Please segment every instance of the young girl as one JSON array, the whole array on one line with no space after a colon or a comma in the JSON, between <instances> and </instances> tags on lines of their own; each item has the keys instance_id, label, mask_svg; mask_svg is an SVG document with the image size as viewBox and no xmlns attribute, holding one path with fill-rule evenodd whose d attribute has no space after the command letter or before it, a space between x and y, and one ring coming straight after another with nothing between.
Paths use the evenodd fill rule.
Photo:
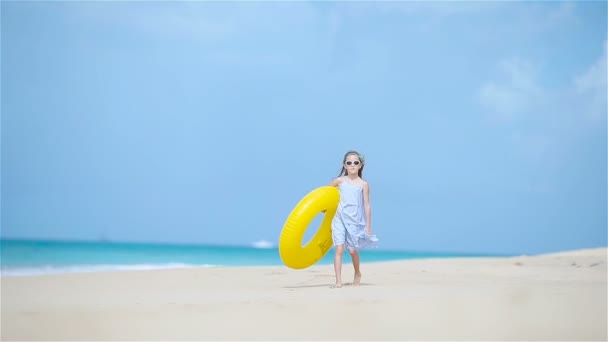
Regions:
<instances>
[{"instance_id":1,"label":"young girl","mask_svg":"<svg viewBox=\"0 0 608 342\"><path fill-rule=\"evenodd\" d=\"M335 215L332 221L332 236L335 248L334 264L336 280L335 288L342 287L341 273L343 252L346 246L351 256L355 273L353 283L354 287L360 285L361 279L359 249L375 244L378 240L372 233L371 219L370 188L368 183L362 179L362 173L365 162L363 157L357 151L348 151L344 156L342 168L339 175L328 185L338 187L340 194L340 201Z\"/></svg>"}]
</instances>

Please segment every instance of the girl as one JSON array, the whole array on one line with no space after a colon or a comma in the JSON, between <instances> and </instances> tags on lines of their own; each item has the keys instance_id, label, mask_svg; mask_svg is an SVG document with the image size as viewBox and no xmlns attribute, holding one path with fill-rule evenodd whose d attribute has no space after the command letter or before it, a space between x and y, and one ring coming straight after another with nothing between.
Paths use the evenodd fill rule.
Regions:
<instances>
[{"instance_id":1,"label":"girl","mask_svg":"<svg viewBox=\"0 0 608 342\"><path fill-rule=\"evenodd\" d=\"M371 219L370 188L368 183L362 179L362 173L365 162L363 156L356 151L349 151L344 155L342 168L338 176L328 185L338 187L340 194L340 201L335 215L332 221L332 236L335 248L334 264L336 280L335 288L342 287L341 273L343 252L346 246L351 256L355 273L353 283L354 287L360 285L361 280L360 263L358 249L371 245L375 245L378 240L372 233Z\"/></svg>"}]
</instances>

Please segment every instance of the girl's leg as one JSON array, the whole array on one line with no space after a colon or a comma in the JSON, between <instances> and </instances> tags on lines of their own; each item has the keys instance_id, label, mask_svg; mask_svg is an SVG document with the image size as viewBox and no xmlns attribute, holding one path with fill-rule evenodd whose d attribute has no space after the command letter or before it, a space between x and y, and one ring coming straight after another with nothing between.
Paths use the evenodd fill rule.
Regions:
<instances>
[{"instance_id":1,"label":"girl's leg","mask_svg":"<svg viewBox=\"0 0 608 342\"><path fill-rule=\"evenodd\" d=\"M360 260L359 253L355 250L349 250L350 255L353 263L354 269L355 274L354 275L353 285L356 286L360 285L361 278L360 265Z\"/></svg>"},{"instance_id":2,"label":"girl's leg","mask_svg":"<svg viewBox=\"0 0 608 342\"><path fill-rule=\"evenodd\" d=\"M342 287L341 274L342 260L344 249L344 245L339 245L335 247L334 265L336 281L336 287Z\"/></svg>"}]
</instances>

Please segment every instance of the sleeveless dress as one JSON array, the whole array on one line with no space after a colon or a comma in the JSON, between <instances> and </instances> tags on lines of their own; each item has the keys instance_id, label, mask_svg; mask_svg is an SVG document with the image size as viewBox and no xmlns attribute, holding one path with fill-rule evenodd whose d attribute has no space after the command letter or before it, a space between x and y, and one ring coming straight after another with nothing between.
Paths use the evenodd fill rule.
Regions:
<instances>
[{"instance_id":1,"label":"sleeveless dress","mask_svg":"<svg viewBox=\"0 0 608 342\"><path fill-rule=\"evenodd\" d=\"M332 221L332 238L335 246L344 244L350 250L356 250L367 247L375 247L378 240L374 235L366 235L365 231L366 223L366 219L364 211L363 190L360 186L351 184L347 180L343 180L338 187L340 194L340 199L336 213Z\"/></svg>"}]
</instances>

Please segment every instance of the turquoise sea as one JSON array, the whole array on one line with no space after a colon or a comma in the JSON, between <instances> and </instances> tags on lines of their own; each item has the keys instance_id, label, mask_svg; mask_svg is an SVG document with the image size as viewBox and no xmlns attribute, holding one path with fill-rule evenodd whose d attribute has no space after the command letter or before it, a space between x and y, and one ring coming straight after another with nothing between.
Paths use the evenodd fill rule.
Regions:
<instances>
[{"instance_id":1,"label":"turquoise sea","mask_svg":"<svg viewBox=\"0 0 608 342\"><path fill-rule=\"evenodd\" d=\"M32 240L6 240L0 240L0 263L2 276L32 275L77 272L94 272L116 270L130 270L199 267L218 267L283 265L277 247L260 248L244 246L193 245L103 242L52 241ZM362 263L405 259L492 256L498 255L479 254L423 252L394 251L378 249L361 250ZM333 250L332 250L317 264L333 264ZM344 262L351 262L346 252Z\"/></svg>"}]
</instances>

